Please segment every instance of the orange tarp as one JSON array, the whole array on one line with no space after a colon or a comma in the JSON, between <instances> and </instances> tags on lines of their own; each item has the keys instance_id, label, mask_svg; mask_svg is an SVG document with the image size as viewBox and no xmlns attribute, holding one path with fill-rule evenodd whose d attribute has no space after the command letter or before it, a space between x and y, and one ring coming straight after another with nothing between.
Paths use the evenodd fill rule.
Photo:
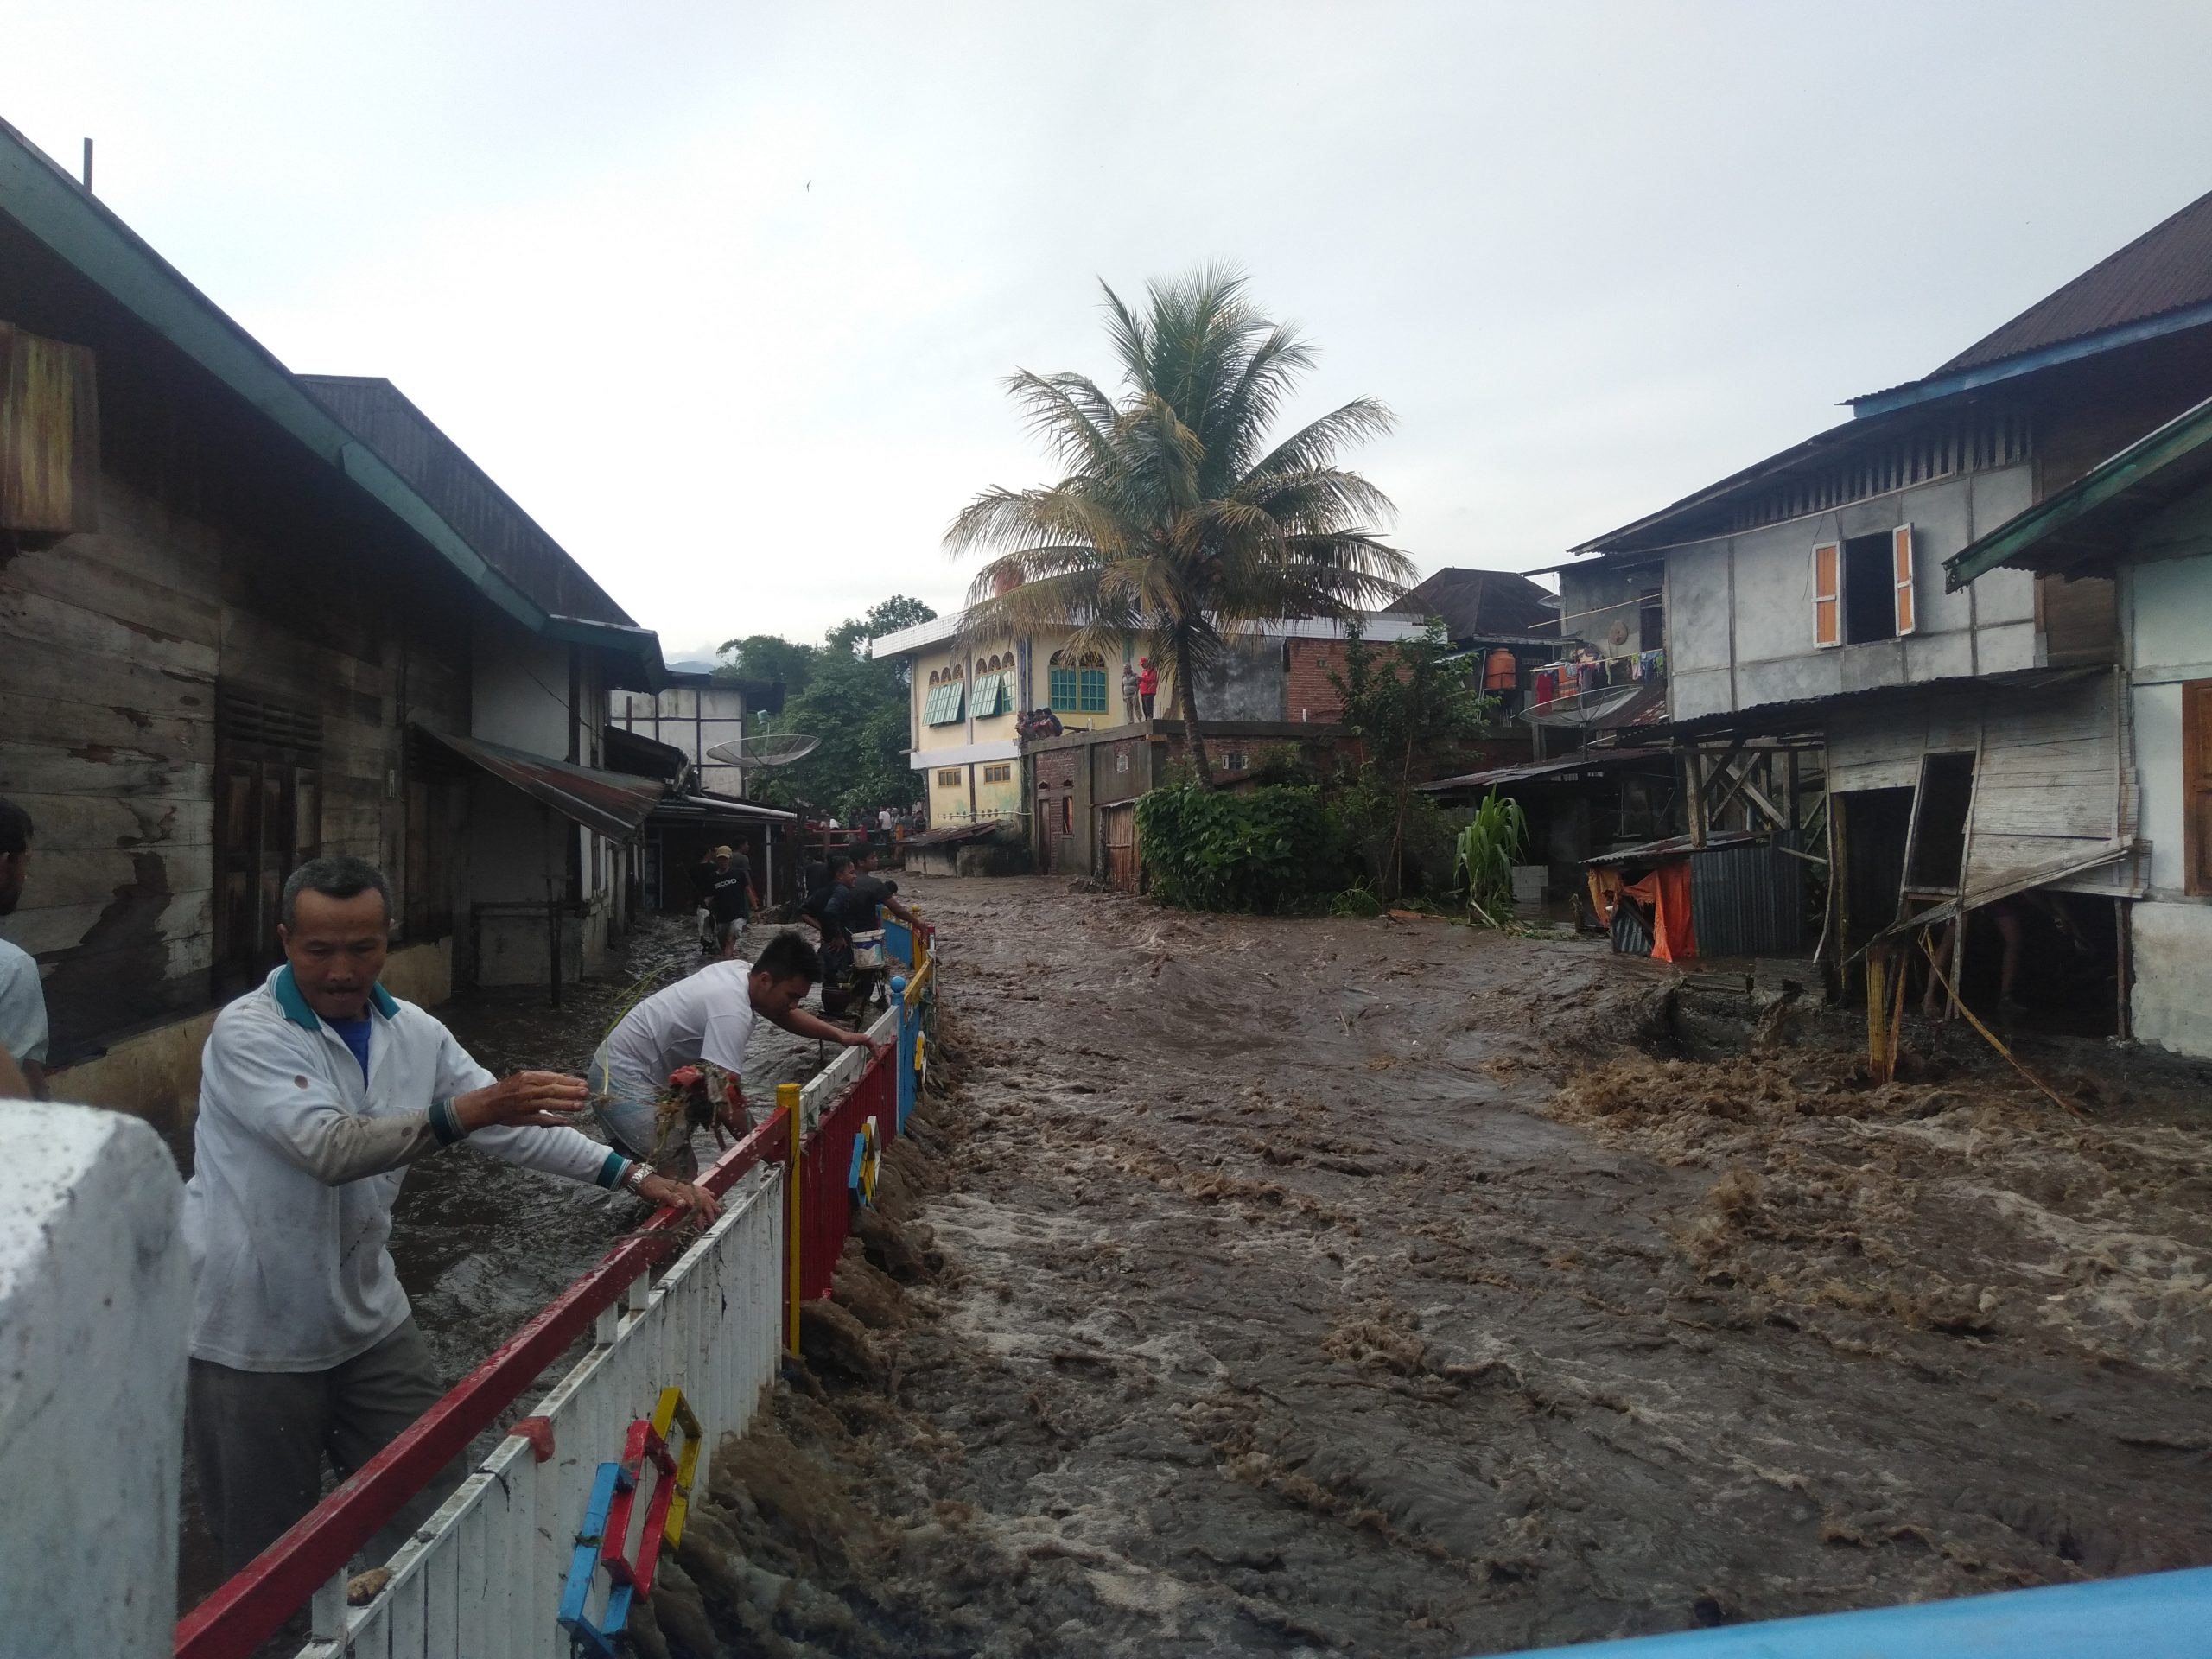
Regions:
<instances>
[{"instance_id":1,"label":"orange tarp","mask_svg":"<svg viewBox=\"0 0 2212 1659\"><path fill-rule=\"evenodd\" d=\"M1622 883L1618 869L1611 868L1590 870L1588 878L1593 906L1609 928L1623 895L1649 906L1653 912L1653 957L1670 962L1694 957L1696 950L1692 912L1689 861L1684 857L1663 863L1635 884Z\"/></svg>"}]
</instances>

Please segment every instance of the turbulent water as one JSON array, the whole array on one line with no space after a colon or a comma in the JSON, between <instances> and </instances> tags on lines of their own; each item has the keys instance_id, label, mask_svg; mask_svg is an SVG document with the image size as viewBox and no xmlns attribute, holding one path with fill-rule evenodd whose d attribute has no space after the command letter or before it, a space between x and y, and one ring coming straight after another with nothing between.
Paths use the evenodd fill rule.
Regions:
<instances>
[{"instance_id":1,"label":"turbulent water","mask_svg":"<svg viewBox=\"0 0 2212 1659\"><path fill-rule=\"evenodd\" d=\"M810 1312L806 1387L779 1392L772 1421L724 1452L645 1650L840 1654L1466 1654L2176 1567L2212 1553L2207 1400L2212 1151L2196 1071L2030 1045L2079 1117L1949 1039L1906 1058L1912 1081L1872 1090L1816 1014L1738 1022L1752 1052L1668 1060L1679 1025L1671 970L1573 942L1502 938L1439 924L1187 918L1052 881L915 883L945 934L944 1094L897 1150L884 1227L849 1248L836 1306Z\"/></svg>"}]
</instances>

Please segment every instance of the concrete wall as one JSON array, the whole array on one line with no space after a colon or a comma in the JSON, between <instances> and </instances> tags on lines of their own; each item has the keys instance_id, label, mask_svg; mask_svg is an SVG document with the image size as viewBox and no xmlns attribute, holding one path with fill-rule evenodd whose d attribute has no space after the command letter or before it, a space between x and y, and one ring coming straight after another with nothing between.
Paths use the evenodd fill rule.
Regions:
<instances>
[{"instance_id":1,"label":"concrete wall","mask_svg":"<svg viewBox=\"0 0 2212 1659\"><path fill-rule=\"evenodd\" d=\"M2212 1058L2212 906L2201 902L2138 902L2129 907L2133 983L2129 1008L2134 1038L2185 1054Z\"/></svg>"},{"instance_id":2,"label":"concrete wall","mask_svg":"<svg viewBox=\"0 0 2212 1659\"><path fill-rule=\"evenodd\" d=\"M2128 649L2143 835L2151 842L2150 898L2132 906L2132 945L2135 977L2132 1007L2136 1037L2184 1052L2212 1057L2212 896L2186 893L2183 683L2212 677L2212 490L2180 502L2148 523L2134 541L2141 561L2120 567L2118 600Z\"/></svg>"},{"instance_id":3,"label":"concrete wall","mask_svg":"<svg viewBox=\"0 0 2212 1659\"><path fill-rule=\"evenodd\" d=\"M1995 570L1958 594L1945 593L1942 562L2032 504L2033 467L2024 465L1944 479L1826 512L1677 549L1667 556L1666 605L1671 715L1680 719L1872 688L2027 669L2039 664L2035 579L2024 571ZM1813 550L1818 543L1887 532L1906 523L1914 526L1916 628L1902 639L1822 648L1814 643ZM1602 600L1599 571L1577 581L1562 572L1562 592L1569 612ZM1570 621L1568 630L1588 637L1589 629Z\"/></svg>"},{"instance_id":4,"label":"concrete wall","mask_svg":"<svg viewBox=\"0 0 2212 1659\"><path fill-rule=\"evenodd\" d=\"M713 747L742 740L747 709L742 690L734 684L709 687L671 686L656 694L626 690L612 692L608 698L611 724L680 749L691 759L699 785L713 791L742 796L744 774L741 768L708 761L704 755Z\"/></svg>"},{"instance_id":5,"label":"concrete wall","mask_svg":"<svg viewBox=\"0 0 2212 1659\"><path fill-rule=\"evenodd\" d=\"M10 1101L0 1116L0 1162L9 1172L0 1198L0 1484L14 1512L0 1539L0 1648L42 1659L154 1659L172 1650L189 1284L179 1231L181 1188L162 1141L143 1122L81 1107Z\"/></svg>"},{"instance_id":6,"label":"concrete wall","mask_svg":"<svg viewBox=\"0 0 2212 1659\"><path fill-rule=\"evenodd\" d=\"M566 760L569 751L570 717L568 706L570 647L561 642L537 639L503 615L482 616L474 627L471 734L480 739L551 759Z\"/></svg>"}]
</instances>

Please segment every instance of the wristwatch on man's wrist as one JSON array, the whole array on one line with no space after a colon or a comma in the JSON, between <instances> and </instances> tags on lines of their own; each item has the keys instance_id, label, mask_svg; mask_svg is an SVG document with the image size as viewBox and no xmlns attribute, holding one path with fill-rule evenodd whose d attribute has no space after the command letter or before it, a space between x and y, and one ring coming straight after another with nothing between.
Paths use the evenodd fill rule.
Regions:
<instances>
[{"instance_id":1,"label":"wristwatch on man's wrist","mask_svg":"<svg viewBox=\"0 0 2212 1659\"><path fill-rule=\"evenodd\" d=\"M638 1196L644 1197L644 1184L652 1173L651 1167L642 1160L632 1160L626 1167L620 1179L621 1186Z\"/></svg>"}]
</instances>

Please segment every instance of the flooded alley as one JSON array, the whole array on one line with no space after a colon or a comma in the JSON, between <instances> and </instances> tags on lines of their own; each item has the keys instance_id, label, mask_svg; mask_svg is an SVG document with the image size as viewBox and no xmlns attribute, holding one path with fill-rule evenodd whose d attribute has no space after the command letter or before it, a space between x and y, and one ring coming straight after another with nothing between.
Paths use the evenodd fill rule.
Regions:
<instances>
[{"instance_id":1,"label":"flooded alley","mask_svg":"<svg viewBox=\"0 0 2212 1659\"><path fill-rule=\"evenodd\" d=\"M886 1214L849 1246L835 1306L809 1310L806 1376L716 1467L708 1502L654 1602L665 1651L870 1654L1468 1654L2175 1567L2212 1550L2205 1424L2212 1165L2198 1071L2091 1048L2023 1051L2079 1114L1946 1037L1878 1089L1810 1003L1742 1018L1740 1052L1721 1052L1669 968L1583 941L1484 933L1444 923L1196 917L1048 879L912 880L942 936L947 987L933 1099L893 1150Z\"/></svg>"}]
</instances>

